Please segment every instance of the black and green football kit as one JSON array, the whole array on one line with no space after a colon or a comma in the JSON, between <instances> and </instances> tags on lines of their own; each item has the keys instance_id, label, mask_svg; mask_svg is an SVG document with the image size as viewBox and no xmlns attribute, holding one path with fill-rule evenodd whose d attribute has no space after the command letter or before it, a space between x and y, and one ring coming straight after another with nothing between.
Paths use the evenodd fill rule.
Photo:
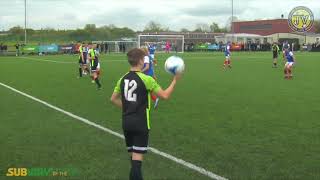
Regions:
<instances>
[{"instance_id":1,"label":"black and green football kit","mask_svg":"<svg viewBox=\"0 0 320 180\"><path fill-rule=\"evenodd\" d=\"M79 49L79 62L78 60L79 64L79 77L82 77L83 73L82 68L83 64L84 64L82 60L83 48L82 44L81 46L80 44L78 51Z\"/></svg>"},{"instance_id":2,"label":"black and green football kit","mask_svg":"<svg viewBox=\"0 0 320 180\"><path fill-rule=\"evenodd\" d=\"M145 153L147 152L148 142L148 138L150 127L150 118L151 92L157 93L161 88L155 80L151 77L146 75L141 72L130 71L119 80L114 90L117 93L121 93L122 105L122 126L124 133L127 148L128 152Z\"/></svg>"},{"instance_id":3,"label":"black and green football kit","mask_svg":"<svg viewBox=\"0 0 320 180\"><path fill-rule=\"evenodd\" d=\"M78 51L79 49L79 64L82 65L82 59L83 47L84 46L80 45Z\"/></svg>"},{"instance_id":4,"label":"black and green football kit","mask_svg":"<svg viewBox=\"0 0 320 180\"><path fill-rule=\"evenodd\" d=\"M91 58L90 63L91 71L94 72L99 70L100 69L100 65L98 57L94 49L89 49L88 54L90 57Z\"/></svg>"},{"instance_id":5,"label":"black and green football kit","mask_svg":"<svg viewBox=\"0 0 320 180\"><path fill-rule=\"evenodd\" d=\"M79 64L82 65L86 65L87 63L87 51L85 46L84 48L81 44L79 47ZM84 59L82 59L82 54L83 56Z\"/></svg>"},{"instance_id":6,"label":"black and green football kit","mask_svg":"<svg viewBox=\"0 0 320 180\"><path fill-rule=\"evenodd\" d=\"M273 44L272 49L273 53L273 57L274 59L279 57L278 56L278 55L280 52L279 46L275 44Z\"/></svg>"}]
</instances>

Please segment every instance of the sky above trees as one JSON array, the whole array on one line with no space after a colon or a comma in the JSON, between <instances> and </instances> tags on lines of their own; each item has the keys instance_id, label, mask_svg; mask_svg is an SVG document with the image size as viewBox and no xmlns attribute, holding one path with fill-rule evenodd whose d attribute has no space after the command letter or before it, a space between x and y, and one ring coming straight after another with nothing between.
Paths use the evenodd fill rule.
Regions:
<instances>
[{"instance_id":1,"label":"sky above trees","mask_svg":"<svg viewBox=\"0 0 320 180\"><path fill-rule=\"evenodd\" d=\"M27 0L28 14L28 27L35 29L47 28L64 29L73 29L82 28L87 24L95 24L99 27L100 26L113 24L119 27L128 27L134 30L143 30L151 20L156 22L172 30L180 30L184 28L193 30L205 24L209 26L215 21L221 27L225 27L231 15L231 0L161 0L157 1L143 0L136 1L128 0L100 0L96 1L80 0ZM269 19L280 18L282 13L286 18L292 8L303 5L309 7L313 12L316 18L320 18L320 5L319 0L292 0L288 1L270 0L234 0L234 14L241 20ZM0 0L0 30L7 30L14 26L24 26L24 0Z\"/></svg>"}]
</instances>

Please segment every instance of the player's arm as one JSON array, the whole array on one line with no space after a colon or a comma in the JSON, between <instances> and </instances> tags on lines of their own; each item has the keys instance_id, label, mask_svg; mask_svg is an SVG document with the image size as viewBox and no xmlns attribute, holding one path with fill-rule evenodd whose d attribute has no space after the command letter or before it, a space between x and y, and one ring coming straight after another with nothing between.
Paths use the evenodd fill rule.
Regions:
<instances>
[{"instance_id":1,"label":"player's arm","mask_svg":"<svg viewBox=\"0 0 320 180\"><path fill-rule=\"evenodd\" d=\"M227 46L227 51L231 56L231 49L230 51L231 47L232 46Z\"/></svg>"},{"instance_id":2,"label":"player's arm","mask_svg":"<svg viewBox=\"0 0 320 180\"><path fill-rule=\"evenodd\" d=\"M116 88L115 86L114 91L110 99L111 102L116 106L120 108L122 108L121 92L120 86L121 78L117 83Z\"/></svg>"},{"instance_id":3,"label":"player's arm","mask_svg":"<svg viewBox=\"0 0 320 180\"><path fill-rule=\"evenodd\" d=\"M79 50L79 51L81 58L82 62L84 62L84 59L82 47L80 45Z\"/></svg>"},{"instance_id":4,"label":"player's arm","mask_svg":"<svg viewBox=\"0 0 320 180\"><path fill-rule=\"evenodd\" d=\"M180 80L181 75L175 75L173 78L172 82L171 83L168 88L164 90L161 88L156 92L157 96L161 98L166 100L169 99L175 88L176 84L178 80L179 78Z\"/></svg>"},{"instance_id":5,"label":"player's arm","mask_svg":"<svg viewBox=\"0 0 320 180\"><path fill-rule=\"evenodd\" d=\"M82 46L80 50L82 61L84 64L84 58Z\"/></svg>"},{"instance_id":6,"label":"player's arm","mask_svg":"<svg viewBox=\"0 0 320 180\"><path fill-rule=\"evenodd\" d=\"M147 72L145 71L149 70L149 66L150 66L148 62L146 65L145 63L145 66L142 70L142 72Z\"/></svg>"},{"instance_id":7,"label":"player's arm","mask_svg":"<svg viewBox=\"0 0 320 180\"><path fill-rule=\"evenodd\" d=\"M97 50L94 50L96 56L99 57L100 55L100 54L99 50L95 49Z\"/></svg>"},{"instance_id":8,"label":"player's arm","mask_svg":"<svg viewBox=\"0 0 320 180\"><path fill-rule=\"evenodd\" d=\"M87 60L91 60L91 56L90 55L91 51L92 50L88 49L87 54Z\"/></svg>"},{"instance_id":9,"label":"player's arm","mask_svg":"<svg viewBox=\"0 0 320 180\"><path fill-rule=\"evenodd\" d=\"M293 62L296 62L296 59L293 53L291 51L290 56L292 56L293 60Z\"/></svg>"},{"instance_id":10,"label":"player's arm","mask_svg":"<svg viewBox=\"0 0 320 180\"><path fill-rule=\"evenodd\" d=\"M122 102L120 97L120 93L116 92L113 92L113 93L110 99L112 103L116 106L120 108L122 108Z\"/></svg>"},{"instance_id":11,"label":"player's arm","mask_svg":"<svg viewBox=\"0 0 320 180\"><path fill-rule=\"evenodd\" d=\"M84 56L82 52L81 55L82 61L84 64Z\"/></svg>"},{"instance_id":12,"label":"player's arm","mask_svg":"<svg viewBox=\"0 0 320 180\"><path fill-rule=\"evenodd\" d=\"M145 72L148 70L149 70L150 64L149 65L150 61L150 60L147 56L147 58L144 58L145 67L140 71Z\"/></svg>"}]
</instances>

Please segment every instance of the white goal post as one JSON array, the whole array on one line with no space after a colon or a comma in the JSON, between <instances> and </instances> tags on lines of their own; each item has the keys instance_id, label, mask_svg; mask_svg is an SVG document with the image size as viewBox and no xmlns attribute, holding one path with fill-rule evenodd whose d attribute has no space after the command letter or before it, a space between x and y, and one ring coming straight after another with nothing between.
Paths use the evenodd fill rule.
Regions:
<instances>
[{"instance_id":1,"label":"white goal post","mask_svg":"<svg viewBox=\"0 0 320 180\"><path fill-rule=\"evenodd\" d=\"M170 51L181 53L185 52L184 51L184 43L185 43L184 39L184 35L166 35L162 34L160 35L154 34L156 35L149 35L142 34L138 35L138 44L137 42L138 48L146 47L149 44L155 44L156 46L156 52L165 52L166 50L166 44L170 44Z\"/></svg>"}]
</instances>

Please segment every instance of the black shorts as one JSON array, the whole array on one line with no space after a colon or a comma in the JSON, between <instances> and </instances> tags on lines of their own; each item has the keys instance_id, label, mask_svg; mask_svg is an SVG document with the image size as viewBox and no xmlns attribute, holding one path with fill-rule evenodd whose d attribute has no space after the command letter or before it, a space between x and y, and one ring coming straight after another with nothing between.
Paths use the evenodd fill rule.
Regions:
<instances>
[{"instance_id":1,"label":"black shorts","mask_svg":"<svg viewBox=\"0 0 320 180\"><path fill-rule=\"evenodd\" d=\"M97 67L98 66L91 66L91 71L95 72L96 71L98 70Z\"/></svg>"},{"instance_id":2,"label":"black shorts","mask_svg":"<svg viewBox=\"0 0 320 180\"><path fill-rule=\"evenodd\" d=\"M100 69L100 64L97 58L96 61L95 59L93 63L91 60L91 71L96 72L94 71L99 71Z\"/></svg>"},{"instance_id":3,"label":"black shorts","mask_svg":"<svg viewBox=\"0 0 320 180\"><path fill-rule=\"evenodd\" d=\"M149 132L147 131L128 131L124 130L124 132L125 140L128 152L142 153L141 154L147 153L148 145Z\"/></svg>"},{"instance_id":4,"label":"black shorts","mask_svg":"<svg viewBox=\"0 0 320 180\"><path fill-rule=\"evenodd\" d=\"M278 53L277 52L273 52L273 56L274 60L276 58L278 58Z\"/></svg>"},{"instance_id":5,"label":"black shorts","mask_svg":"<svg viewBox=\"0 0 320 180\"><path fill-rule=\"evenodd\" d=\"M79 60L79 64L84 65L88 64L87 63L87 60L88 59L84 58L84 62L82 61L82 57L80 57Z\"/></svg>"}]
</instances>

